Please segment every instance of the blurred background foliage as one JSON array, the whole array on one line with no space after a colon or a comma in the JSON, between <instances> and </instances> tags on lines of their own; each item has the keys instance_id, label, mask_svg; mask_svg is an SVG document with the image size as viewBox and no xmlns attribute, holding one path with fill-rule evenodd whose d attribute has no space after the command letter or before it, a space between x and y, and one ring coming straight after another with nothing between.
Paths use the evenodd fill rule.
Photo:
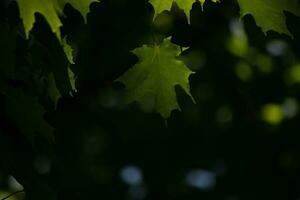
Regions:
<instances>
[{"instance_id":1,"label":"blurred background foliage","mask_svg":"<svg viewBox=\"0 0 300 200\"><path fill-rule=\"evenodd\" d=\"M15 191L26 191L10 198L11 200L110 199L144 200L157 199L184 200L203 199L246 200L250 199L295 200L300 199L300 148L299 143L300 59L300 18L286 11L287 25L294 38L271 31L264 34L250 14L239 20L239 7L235 0L228 0L217 3L207 0L202 8L199 2L194 2L189 25L183 11L173 4L171 11L164 11L153 21L154 8L145 0L106 0L91 4L86 25L80 14L69 4L65 6L61 31L66 40L74 49L75 64L69 64L62 48L42 16L36 13L36 22L28 40L24 36L24 30L16 2L2 0L0 14L0 199ZM176 91L182 112L175 110L166 122L160 115L142 112L137 104L127 105L123 101L124 85L113 82L139 60L130 51L144 44L158 43L171 36L172 42L182 47L180 58L195 73L190 77L191 91L196 104L178 87ZM70 85L65 79L69 67L76 78L76 91L70 92Z\"/></svg>"}]
</instances>

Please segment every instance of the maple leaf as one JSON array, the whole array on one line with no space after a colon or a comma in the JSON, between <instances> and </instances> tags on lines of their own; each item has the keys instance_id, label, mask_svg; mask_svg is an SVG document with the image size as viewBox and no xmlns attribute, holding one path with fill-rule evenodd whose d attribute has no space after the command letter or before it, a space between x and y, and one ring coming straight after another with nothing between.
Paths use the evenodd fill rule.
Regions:
<instances>
[{"instance_id":1,"label":"maple leaf","mask_svg":"<svg viewBox=\"0 0 300 200\"><path fill-rule=\"evenodd\" d=\"M145 45L141 47L137 48L132 51L139 58L139 62L125 73L124 75L117 80L126 85L126 99L128 103L135 102L139 102L143 110L161 113L161 115L166 119L171 115L171 111L176 109L181 110L177 102L175 87L176 85L180 85L189 96L193 99L190 92L189 77L193 72L185 66L185 65L182 61L177 59L180 53L180 47L172 43L169 38L164 40L161 45L156 45L153 47Z\"/></svg>"},{"instance_id":2,"label":"maple leaf","mask_svg":"<svg viewBox=\"0 0 300 200\"><path fill-rule=\"evenodd\" d=\"M59 14L60 16L63 12L62 11L65 4L70 3L73 7L81 12L85 19L88 12L90 3L95 2L95 0L43 0L45 1L37 0L17 0L20 10L20 16L23 20L24 25L25 29L26 37L28 37L29 32L32 28L35 20L34 14L37 12L43 15L49 24L52 30L56 35L59 40L61 40L60 31L59 29L62 24L59 18Z\"/></svg>"},{"instance_id":3,"label":"maple leaf","mask_svg":"<svg viewBox=\"0 0 300 200\"><path fill-rule=\"evenodd\" d=\"M44 16L48 23L53 33L55 33L60 42L65 53L70 63L73 64L73 60L72 49L62 37L61 39L60 28L63 24L60 20L59 15L63 15L63 10L64 6L68 3L72 5L75 9L79 10L85 19L86 21L86 16L89 10L89 5L97 0L43 0L45 1L37 0L17 0L20 10L20 16L23 20L25 31L26 37L28 37L30 31L33 27L35 19L34 14L38 12ZM72 90L76 90L72 71L68 68L68 72L72 88Z\"/></svg>"},{"instance_id":4,"label":"maple leaf","mask_svg":"<svg viewBox=\"0 0 300 200\"><path fill-rule=\"evenodd\" d=\"M150 0L150 2L154 8L155 12L154 14L154 18L160 13L165 10L171 10L171 9L173 2L177 2L176 3L180 9L182 9L186 15L189 23L190 21L190 12L194 3L197 1L195 0ZM205 1L206 0L200 0L201 5L203 5ZM213 2L218 2L221 0L210 0Z\"/></svg>"},{"instance_id":5,"label":"maple leaf","mask_svg":"<svg viewBox=\"0 0 300 200\"><path fill-rule=\"evenodd\" d=\"M286 34L291 36L291 33L287 30L286 19L283 11L287 11L299 16L300 16L300 5L298 0L250 0L252 1L246 0L238 0L240 7L241 11L241 17L242 17L250 13L254 18L258 26L262 28L265 33L270 30L277 31L277 32Z\"/></svg>"},{"instance_id":6,"label":"maple leaf","mask_svg":"<svg viewBox=\"0 0 300 200\"><path fill-rule=\"evenodd\" d=\"M150 0L150 2L153 6L155 11L154 18L160 13L165 10L170 10L172 6L173 2L177 2L176 3L180 9L183 9L189 21L190 15L190 11L192 8L192 6L195 1L196 0Z\"/></svg>"}]
</instances>

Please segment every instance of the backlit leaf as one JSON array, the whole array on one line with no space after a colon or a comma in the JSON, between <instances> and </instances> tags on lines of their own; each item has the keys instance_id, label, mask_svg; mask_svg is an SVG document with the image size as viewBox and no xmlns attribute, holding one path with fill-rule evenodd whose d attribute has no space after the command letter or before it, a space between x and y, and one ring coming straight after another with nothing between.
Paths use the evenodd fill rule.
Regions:
<instances>
[{"instance_id":1,"label":"backlit leaf","mask_svg":"<svg viewBox=\"0 0 300 200\"><path fill-rule=\"evenodd\" d=\"M170 39L165 39L161 45L157 45L153 47L145 45L132 51L140 59L138 63L126 72L118 81L124 83L126 87L126 96L128 103L135 102L139 102L142 108L147 111L158 112L166 119L171 115L172 110L178 109L180 110L177 100L175 89L175 85L180 85L188 95L192 98L190 91L189 81L189 77L193 72L187 68L183 62L177 59L180 53L180 47L170 42Z\"/></svg>"}]
</instances>

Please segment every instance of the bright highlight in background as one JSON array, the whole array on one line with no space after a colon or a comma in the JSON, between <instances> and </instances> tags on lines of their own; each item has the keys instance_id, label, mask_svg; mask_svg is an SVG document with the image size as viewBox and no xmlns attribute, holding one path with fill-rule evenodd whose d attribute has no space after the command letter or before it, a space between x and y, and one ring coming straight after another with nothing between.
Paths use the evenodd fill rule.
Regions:
<instances>
[{"instance_id":1,"label":"bright highlight in background","mask_svg":"<svg viewBox=\"0 0 300 200\"><path fill-rule=\"evenodd\" d=\"M262 119L267 122L274 125L281 123L284 117L282 107L280 105L276 104L266 104L262 109Z\"/></svg>"},{"instance_id":2,"label":"bright highlight in background","mask_svg":"<svg viewBox=\"0 0 300 200\"><path fill-rule=\"evenodd\" d=\"M136 185L140 185L142 183L143 177L141 170L138 167L134 166L126 166L121 170L121 174L120 175L122 180L127 184L132 186Z\"/></svg>"},{"instance_id":3,"label":"bright highlight in background","mask_svg":"<svg viewBox=\"0 0 300 200\"><path fill-rule=\"evenodd\" d=\"M215 173L212 172L207 170L193 170L188 173L186 177L186 183L190 186L200 189L205 190L210 190L214 188L216 184L216 177Z\"/></svg>"}]
</instances>

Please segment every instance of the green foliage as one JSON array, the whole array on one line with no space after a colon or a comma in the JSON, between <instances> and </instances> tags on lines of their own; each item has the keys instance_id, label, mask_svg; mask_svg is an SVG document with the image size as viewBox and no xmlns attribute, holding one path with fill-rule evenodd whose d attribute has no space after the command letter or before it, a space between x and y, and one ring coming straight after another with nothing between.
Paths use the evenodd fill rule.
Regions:
<instances>
[{"instance_id":1,"label":"green foliage","mask_svg":"<svg viewBox=\"0 0 300 200\"><path fill-rule=\"evenodd\" d=\"M265 32L272 30L277 32L286 34L291 35L287 28L286 23L286 19L283 11L287 11L299 16L300 10L300 6L298 0L255 0L251 1L245 0L238 0L241 10L241 17L246 16L244 15L251 14L255 18L256 22L263 30ZM164 1L158 0L150 0L150 2L153 6L155 10L154 18L160 13L165 10L170 10L174 1L179 7L179 8L183 9L189 21L190 15L190 11L195 0L168 0ZM200 1L204 4L205 0ZM217 0L213 1L217 3Z\"/></svg>"},{"instance_id":2,"label":"green foliage","mask_svg":"<svg viewBox=\"0 0 300 200\"><path fill-rule=\"evenodd\" d=\"M66 1L48 0L47 3L35 0L31 0L31 2L20 0L18 2L20 6L21 17L24 23L26 35L28 35L29 31L32 29L34 21L34 13L38 12L44 15L52 30L62 42L61 42L69 62L74 64L71 47L67 43L65 39L61 40L60 35L60 28L62 24L59 18L59 14L62 15L62 9L66 3L70 3L75 8L81 11L84 17L87 13L89 4L95 0L70 0ZM283 11L289 11L293 13L298 14L300 7L296 0L282 1L284 0L268 1L264 1L256 0L254 1L238 0L241 8L241 17L249 14L253 15L258 25L262 27L264 32L270 30L274 30L280 33L284 33L289 34L285 23L285 19ZM153 87L154 83L149 84L146 80L147 85L143 87L139 86L137 92L134 85L141 85L136 80L136 76L140 76L140 72L128 72L124 81L127 85L131 102L135 100L142 102L145 102L145 98L147 99L150 93L155 103L150 103L150 109L161 113L166 118L170 116L171 110L179 108L175 100L176 96L175 92L167 93L161 91L165 90ZM165 10L170 10L174 1L184 12L189 19L189 14L195 0L169 0L165 1L157 0L149 0L155 10L154 18L158 14ZM163 76L165 80L170 74L174 73L174 70L167 73L161 74L158 75L142 68L141 70L141 74L151 73L148 74L150 81L154 81L156 76ZM166 56L162 60L169 62L167 65L171 65L175 63L170 59L171 55L164 54L162 50L157 53L155 49L161 49L157 47L151 48L155 54L161 54L162 55L155 55L155 58L160 58ZM147 56L142 56L141 52L139 56L152 65L155 60L146 60ZM184 82L178 82L184 85L184 89L189 93L189 89ZM72 81L72 90L75 90L74 78ZM175 82L171 82L167 88L177 83L176 80ZM186 74L182 74L183 80L187 79ZM149 92L148 85L151 85L152 88ZM70 69L68 69L68 73L72 73ZM146 53L147 48L143 47ZM139 93L148 93L148 95ZM56 96L56 98L52 97L52 99L58 99ZM175 80L180 79L178 76ZM175 52L173 56L177 56ZM130 81L131 79L135 81Z\"/></svg>"},{"instance_id":3,"label":"green foliage","mask_svg":"<svg viewBox=\"0 0 300 200\"><path fill-rule=\"evenodd\" d=\"M192 6L195 1L196 0L167 0L163 1L159 0L150 0L150 2L153 6L155 10L155 13L154 18L160 13L165 10L170 10L172 6L173 2L177 2L176 3L179 7L179 8L183 9L187 17L189 18L189 14L191 9L192 9Z\"/></svg>"},{"instance_id":4,"label":"green foliage","mask_svg":"<svg viewBox=\"0 0 300 200\"><path fill-rule=\"evenodd\" d=\"M10 175L23 185L26 200L89 199L249 199L298 199L300 194L292 177L299 177L300 165L299 134L293 130L298 130L300 118L299 106L300 98L300 4L297 0L220 0L170 0L87 0L16 0L1 7L4 0L0 0L0 191L15 191L21 188L12 186ZM217 180L217 187L204 187L198 184L201 174L213 185ZM254 173L261 177L262 182L252 177ZM133 180L127 177L128 173L139 178ZM189 181L196 182L191 186Z\"/></svg>"},{"instance_id":5,"label":"green foliage","mask_svg":"<svg viewBox=\"0 0 300 200\"><path fill-rule=\"evenodd\" d=\"M44 1L36 0L18 0L19 5L20 9L20 16L23 20L25 31L26 37L28 37L30 31L33 27L35 19L35 12L43 15L48 23L53 33L55 33L57 37L60 41L70 62L73 63L72 50L64 39L61 38L60 30L62 23L59 17L63 14L63 8L67 3L71 4L74 8L79 10L85 19L87 14L89 10L89 5L96 0L48 0ZM75 89L73 86L73 90ZM74 80L69 80L72 81Z\"/></svg>"},{"instance_id":6,"label":"green foliage","mask_svg":"<svg viewBox=\"0 0 300 200\"><path fill-rule=\"evenodd\" d=\"M291 35L287 28L286 24L286 20L285 16L284 11L287 11L299 16L300 16L300 6L298 0L251 0L253 1L245 0L238 0L241 10L241 15L242 17L250 13L255 18L257 25L261 27L264 32L270 31L271 30L289 35Z\"/></svg>"},{"instance_id":7,"label":"green foliage","mask_svg":"<svg viewBox=\"0 0 300 200\"><path fill-rule=\"evenodd\" d=\"M61 16L63 8L65 4L69 3L75 8L79 10L82 14L85 17L88 12L90 3L95 1L93 0L48 0L44 1L36 0L18 0L20 11L21 17L23 20L26 36L28 36L29 32L32 28L35 20L34 14L38 12L44 16L49 24L52 30L57 36L57 38L61 39L60 30L60 26L61 28L62 24L59 18L59 13Z\"/></svg>"},{"instance_id":8,"label":"green foliage","mask_svg":"<svg viewBox=\"0 0 300 200\"><path fill-rule=\"evenodd\" d=\"M193 72L187 68L183 62L177 59L180 53L180 47L170 42L170 39L165 39L162 44L151 47L145 45L132 51L132 52L140 58L139 62L134 66L119 79L117 79L126 85L127 101L130 103L135 101L139 102L144 110L158 112L166 119L171 115L171 111L175 109L180 109L176 99L175 85L178 85L182 87L189 96L190 94L189 77Z\"/></svg>"},{"instance_id":9,"label":"green foliage","mask_svg":"<svg viewBox=\"0 0 300 200\"><path fill-rule=\"evenodd\" d=\"M183 10L187 17L188 21L190 21L190 12L192 8L192 5L197 1L193 0L164 0L166 1L158 0L152 0L148 1L153 5L155 11L154 16L154 18L159 14L162 12L167 10L171 10L172 4L175 2L179 8ZM203 0L199 1L203 4L204 4L205 0ZM214 2L219 2L219 0L211 0Z\"/></svg>"}]
</instances>

